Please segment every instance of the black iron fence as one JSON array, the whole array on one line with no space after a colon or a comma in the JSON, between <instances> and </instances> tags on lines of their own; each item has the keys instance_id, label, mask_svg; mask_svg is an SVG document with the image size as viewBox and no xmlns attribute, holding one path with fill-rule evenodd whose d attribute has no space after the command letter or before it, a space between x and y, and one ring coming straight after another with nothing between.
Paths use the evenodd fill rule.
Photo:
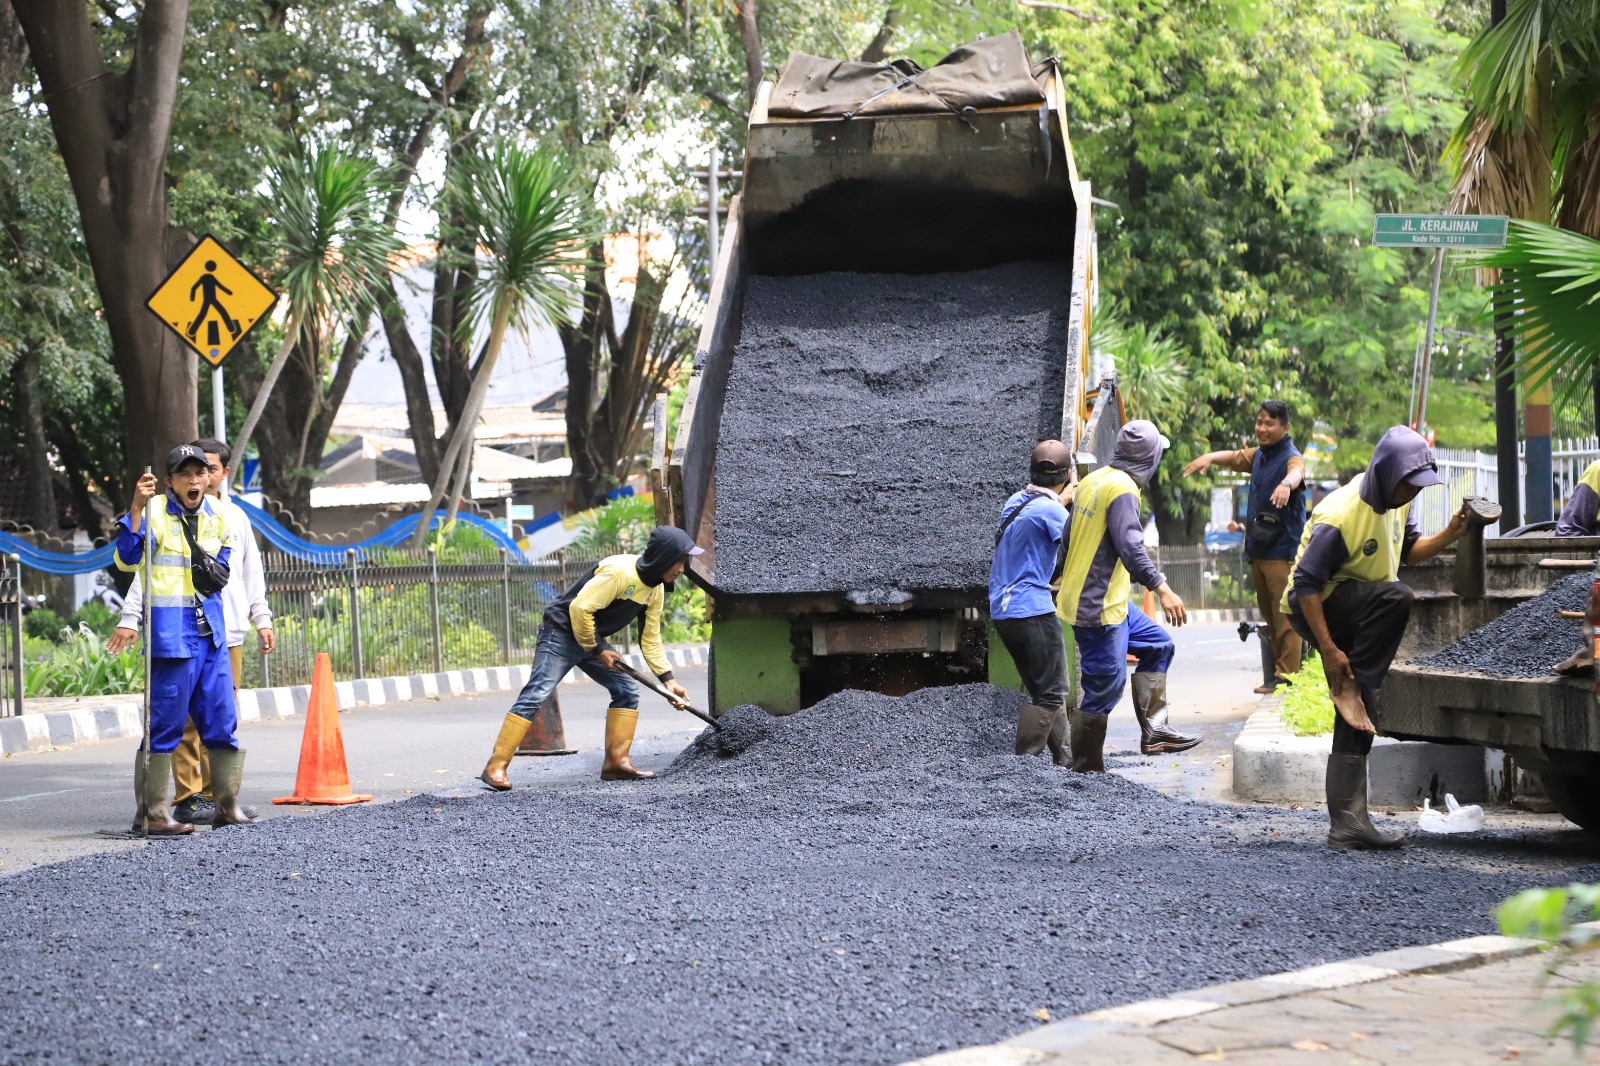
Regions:
<instances>
[{"instance_id":1,"label":"black iron fence","mask_svg":"<svg viewBox=\"0 0 1600 1066\"><path fill-rule=\"evenodd\" d=\"M0 717L23 714L25 705L25 668L23 646L24 639L22 571L18 555L0 557L0 643L4 643L0 650Z\"/></svg>"},{"instance_id":2,"label":"black iron fence","mask_svg":"<svg viewBox=\"0 0 1600 1066\"><path fill-rule=\"evenodd\" d=\"M530 659L544 607L604 553L560 552L527 563L504 552L450 553L444 558L432 547L423 550L382 549L363 560L350 551L341 566L315 564L273 551L264 553L263 561L277 649L270 657L258 654L256 641L247 638L244 677L247 688L308 683L317 653L330 655L336 677L371 677L404 675L507 664Z\"/></svg>"},{"instance_id":3,"label":"black iron fence","mask_svg":"<svg viewBox=\"0 0 1600 1066\"><path fill-rule=\"evenodd\" d=\"M1189 610L1253 607L1256 601L1248 563L1241 548L1219 551L1213 551L1202 546L1161 547L1151 551L1153 559L1166 576L1168 583L1183 600Z\"/></svg>"}]
</instances>

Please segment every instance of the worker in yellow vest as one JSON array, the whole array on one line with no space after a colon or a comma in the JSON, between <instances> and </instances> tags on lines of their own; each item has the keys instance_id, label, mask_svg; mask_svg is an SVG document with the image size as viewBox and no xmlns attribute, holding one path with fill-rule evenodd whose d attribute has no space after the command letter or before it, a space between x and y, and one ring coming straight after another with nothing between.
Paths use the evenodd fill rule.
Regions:
<instances>
[{"instance_id":1,"label":"worker in yellow vest","mask_svg":"<svg viewBox=\"0 0 1600 1066\"><path fill-rule=\"evenodd\" d=\"M1442 484L1431 447L1418 433L1404 426L1394 426L1379 440L1366 471L1323 499L1314 510L1302 536L1291 580L1281 606L1296 631L1318 648L1337 713L1325 783L1330 818L1329 845L1339 850L1391 848L1403 844L1403 834L1381 832L1371 823L1367 801L1367 761L1377 727L1373 721L1379 690L1404 635L1414 594L1398 577L1399 565L1427 560L1454 542L1468 526L1465 504L1441 532L1423 537L1410 503L1423 488Z\"/></svg>"},{"instance_id":2,"label":"worker in yellow vest","mask_svg":"<svg viewBox=\"0 0 1600 1066\"><path fill-rule=\"evenodd\" d=\"M1600 459L1587 466L1561 512L1554 533L1559 537L1591 536L1600 534Z\"/></svg>"}]
</instances>

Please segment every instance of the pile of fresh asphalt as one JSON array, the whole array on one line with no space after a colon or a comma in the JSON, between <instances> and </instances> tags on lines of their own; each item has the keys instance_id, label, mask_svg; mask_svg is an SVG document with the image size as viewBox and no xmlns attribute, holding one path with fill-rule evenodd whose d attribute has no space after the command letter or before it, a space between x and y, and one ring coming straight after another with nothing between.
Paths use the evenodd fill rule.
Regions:
<instances>
[{"instance_id":1,"label":"pile of fresh asphalt","mask_svg":"<svg viewBox=\"0 0 1600 1066\"><path fill-rule=\"evenodd\" d=\"M1558 611L1587 611L1593 576L1584 572L1563 578L1538 596L1523 603L1419 662L1425 668L1475 673L1493 677L1512 678L1544 677L1551 674L1553 666L1571 656L1586 640L1586 622L1560 618Z\"/></svg>"},{"instance_id":2,"label":"pile of fresh asphalt","mask_svg":"<svg viewBox=\"0 0 1600 1066\"><path fill-rule=\"evenodd\" d=\"M848 691L782 721L745 707L729 714L745 750L732 758L705 734L654 782L528 788L464 799L432 797L212 832L0 878L6 938L0 969L6 993L0 1062L188 1061L374 1064L436 1062L887 1064L1017 1034L1040 1020L1215 983L1493 930L1492 907L1528 885L1600 880L1567 837L1498 833L1421 840L1400 854L1335 854L1324 847L1325 814L1199 805L1171 800L1117 776L1082 776L1009 754L1018 695L978 684L894 698Z\"/></svg>"},{"instance_id":3,"label":"pile of fresh asphalt","mask_svg":"<svg viewBox=\"0 0 1600 1066\"><path fill-rule=\"evenodd\" d=\"M1060 435L1071 271L1063 264L1019 263L969 272L925 275L840 273L748 279L740 341L733 354L717 452L716 581L725 592L861 592L982 587L986 582L996 516L1006 497L1025 484L1028 452L1039 439Z\"/></svg>"}]
</instances>

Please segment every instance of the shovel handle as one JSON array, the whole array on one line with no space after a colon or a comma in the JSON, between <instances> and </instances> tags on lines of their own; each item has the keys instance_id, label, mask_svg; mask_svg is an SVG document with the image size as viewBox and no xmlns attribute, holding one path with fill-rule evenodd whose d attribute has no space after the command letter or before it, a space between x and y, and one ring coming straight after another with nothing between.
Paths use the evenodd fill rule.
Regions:
<instances>
[{"instance_id":1,"label":"shovel handle","mask_svg":"<svg viewBox=\"0 0 1600 1066\"><path fill-rule=\"evenodd\" d=\"M648 676L635 669L624 660L619 659L616 668L665 699L674 706L691 714L705 722L719 732L722 727L718 721L670 692L653 677Z\"/></svg>"}]
</instances>

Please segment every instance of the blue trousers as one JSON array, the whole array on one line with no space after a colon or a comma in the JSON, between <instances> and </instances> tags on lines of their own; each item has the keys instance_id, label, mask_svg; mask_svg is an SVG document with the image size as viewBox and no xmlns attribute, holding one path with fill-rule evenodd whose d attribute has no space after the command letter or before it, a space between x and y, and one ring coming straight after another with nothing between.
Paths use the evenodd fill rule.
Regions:
<instances>
[{"instance_id":1,"label":"blue trousers","mask_svg":"<svg viewBox=\"0 0 1600 1066\"><path fill-rule=\"evenodd\" d=\"M541 627L529 677L509 712L532 721L540 707L549 699L560 682L573 667L579 668L607 689L610 697L610 707L637 708L639 704L638 688L629 677L602 665L597 655L582 648L571 633L555 626L546 625Z\"/></svg>"},{"instance_id":2,"label":"blue trousers","mask_svg":"<svg viewBox=\"0 0 1600 1066\"><path fill-rule=\"evenodd\" d=\"M197 645L197 654L187 658L153 658L151 679L151 714L149 750L156 753L171 753L181 741L187 720L193 719L206 749L237 749L236 731L237 719L230 655L226 647L218 648L207 638Z\"/></svg>"},{"instance_id":3,"label":"blue trousers","mask_svg":"<svg viewBox=\"0 0 1600 1066\"><path fill-rule=\"evenodd\" d=\"M1128 618L1119 624L1108 626L1072 626L1078 647L1082 682L1081 712L1088 714L1109 714L1120 700L1127 681L1127 658L1130 653L1138 659L1137 672L1167 672L1174 656L1175 647L1171 637L1164 627L1139 611L1130 608Z\"/></svg>"}]
</instances>

